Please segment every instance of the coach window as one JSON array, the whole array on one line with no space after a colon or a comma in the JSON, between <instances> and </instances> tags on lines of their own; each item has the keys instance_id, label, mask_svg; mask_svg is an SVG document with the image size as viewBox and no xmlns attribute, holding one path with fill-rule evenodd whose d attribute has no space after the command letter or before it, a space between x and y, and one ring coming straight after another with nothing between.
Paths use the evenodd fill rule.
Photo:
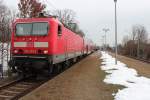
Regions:
<instances>
[{"instance_id":1,"label":"coach window","mask_svg":"<svg viewBox=\"0 0 150 100\"><path fill-rule=\"evenodd\" d=\"M58 25L58 36L61 36L62 34L62 26L60 25Z\"/></svg>"}]
</instances>

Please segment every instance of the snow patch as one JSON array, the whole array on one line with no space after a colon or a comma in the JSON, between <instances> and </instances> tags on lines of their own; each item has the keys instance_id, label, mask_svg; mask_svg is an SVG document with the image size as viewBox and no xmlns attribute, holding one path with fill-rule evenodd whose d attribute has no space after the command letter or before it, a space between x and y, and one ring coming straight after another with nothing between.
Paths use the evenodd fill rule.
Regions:
<instances>
[{"instance_id":1,"label":"snow patch","mask_svg":"<svg viewBox=\"0 0 150 100\"><path fill-rule=\"evenodd\" d=\"M114 58L106 53L105 52L101 52L102 56L101 58L103 62L102 63L101 69L108 73L105 78L104 81L106 83L111 84L115 84L124 86L127 87L121 90L117 90L119 91L114 95L114 99L117 100L150 100L150 79L145 77L141 76L138 75L136 70L132 68L128 68L127 65L119 61L117 61L117 65L115 65L115 58Z\"/></svg>"}]
</instances>

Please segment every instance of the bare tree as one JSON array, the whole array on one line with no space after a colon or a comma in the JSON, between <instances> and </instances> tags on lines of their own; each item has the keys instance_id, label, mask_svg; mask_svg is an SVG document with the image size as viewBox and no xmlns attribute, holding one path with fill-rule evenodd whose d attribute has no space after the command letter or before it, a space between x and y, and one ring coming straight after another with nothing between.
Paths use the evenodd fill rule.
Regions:
<instances>
[{"instance_id":1,"label":"bare tree","mask_svg":"<svg viewBox=\"0 0 150 100\"><path fill-rule=\"evenodd\" d=\"M133 26L132 29L131 37L133 41L136 39L137 33L137 27L135 26Z\"/></svg>"},{"instance_id":2,"label":"bare tree","mask_svg":"<svg viewBox=\"0 0 150 100\"><path fill-rule=\"evenodd\" d=\"M10 17L11 13L9 9L4 5L2 0L0 2L0 38L1 36L0 41L4 40L3 41L3 42L8 41L9 37L10 29Z\"/></svg>"},{"instance_id":3,"label":"bare tree","mask_svg":"<svg viewBox=\"0 0 150 100\"><path fill-rule=\"evenodd\" d=\"M147 40L148 38L147 35L148 37L147 31L145 27L141 25L134 26L136 27L137 40L140 40L140 42L144 42L144 44Z\"/></svg>"},{"instance_id":4,"label":"bare tree","mask_svg":"<svg viewBox=\"0 0 150 100\"><path fill-rule=\"evenodd\" d=\"M128 35L127 35L123 37L122 43L123 47L123 50L119 50L122 51L123 54L128 55L129 55L131 50L130 51L131 43Z\"/></svg>"},{"instance_id":5,"label":"bare tree","mask_svg":"<svg viewBox=\"0 0 150 100\"><path fill-rule=\"evenodd\" d=\"M30 5L31 5L30 0L20 0L19 5L18 3L19 12L20 10L20 15L19 16L24 18L29 17L29 13L30 9L29 11Z\"/></svg>"},{"instance_id":6,"label":"bare tree","mask_svg":"<svg viewBox=\"0 0 150 100\"><path fill-rule=\"evenodd\" d=\"M43 4L38 0L20 0L19 5L18 3L18 7L20 12L19 16L20 14L20 17L27 18L28 17L32 18L33 17L38 17L39 13L44 11L45 7L46 8L45 4Z\"/></svg>"},{"instance_id":7,"label":"bare tree","mask_svg":"<svg viewBox=\"0 0 150 100\"><path fill-rule=\"evenodd\" d=\"M69 24L71 23L75 23L76 22L75 18L76 14L73 10L69 9L64 9L62 10L59 9L49 12L53 14L51 15L53 15L57 16L60 21L65 25L69 27L70 27Z\"/></svg>"},{"instance_id":8,"label":"bare tree","mask_svg":"<svg viewBox=\"0 0 150 100\"><path fill-rule=\"evenodd\" d=\"M148 41L148 36L147 31L145 27L141 25L134 25L132 28L131 35L127 36L124 36L123 40L122 44L123 42L123 54L130 55L130 56L139 57L145 59L149 59L150 55L150 50L149 46L150 44L146 41Z\"/></svg>"},{"instance_id":9,"label":"bare tree","mask_svg":"<svg viewBox=\"0 0 150 100\"><path fill-rule=\"evenodd\" d=\"M9 39L10 23L10 11L5 5L3 2L3 0L0 0L0 41L3 42L10 40Z\"/></svg>"},{"instance_id":10,"label":"bare tree","mask_svg":"<svg viewBox=\"0 0 150 100\"><path fill-rule=\"evenodd\" d=\"M0 0L0 65L1 63L3 67L4 66L4 62L7 61L8 63L9 55L9 43L10 37L11 27L10 27L12 19L11 12L6 6L3 2L3 0ZM5 67L7 67L6 64ZM0 70L3 71L3 69Z\"/></svg>"},{"instance_id":11,"label":"bare tree","mask_svg":"<svg viewBox=\"0 0 150 100\"><path fill-rule=\"evenodd\" d=\"M129 36L127 34L125 37L124 35L122 42L123 46L127 45L127 43L129 40Z\"/></svg>"},{"instance_id":12,"label":"bare tree","mask_svg":"<svg viewBox=\"0 0 150 100\"><path fill-rule=\"evenodd\" d=\"M139 58L141 54L142 55L144 52L145 45L148 39L147 36L147 31L145 27L141 25L135 25L134 28L135 30L134 31L136 35L137 45L137 55Z\"/></svg>"},{"instance_id":13,"label":"bare tree","mask_svg":"<svg viewBox=\"0 0 150 100\"><path fill-rule=\"evenodd\" d=\"M70 29L76 33L77 34L83 37L85 36L84 32L80 29L78 24L77 23L76 18L75 20L76 14L73 10L69 9L65 9L61 10L58 9L56 10L48 12L55 16L57 16L60 22L64 24L64 26Z\"/></svg>"}]
</instances>

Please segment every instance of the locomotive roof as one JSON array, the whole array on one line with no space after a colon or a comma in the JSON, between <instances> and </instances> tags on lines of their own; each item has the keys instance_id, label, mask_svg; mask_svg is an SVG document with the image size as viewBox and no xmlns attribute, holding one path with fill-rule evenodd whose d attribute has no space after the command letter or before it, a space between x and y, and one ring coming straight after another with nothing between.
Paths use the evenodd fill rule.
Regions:
<instances>
[{"instance_id":1,"label":"locomotive roof","mask_svg":"<svg viewBox=\"0 0 150 100\"><path fill-rule=\"evenodd\" d=\"M44 22L55 21L56 23L60 23L61 25L61 23L58 19L53 17L48 17L50 18L19 18L15 20L15 23L28 22Z\"/></svg>"}]
</instances>

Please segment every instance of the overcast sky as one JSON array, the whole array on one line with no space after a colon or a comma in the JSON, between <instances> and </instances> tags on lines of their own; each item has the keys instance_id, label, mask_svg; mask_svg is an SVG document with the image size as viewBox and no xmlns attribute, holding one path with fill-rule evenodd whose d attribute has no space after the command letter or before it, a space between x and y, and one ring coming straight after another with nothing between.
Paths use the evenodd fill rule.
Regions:
<instances>
[{"instance_id":1,"label":"overcast sky","mask_svg":"<svg viewBox=\"0 0 150 100\"><path fill-rule=\"evenodd\" d=\"M45 3L46 3L49 10L58 9L62 9L66 8L71 9L75 11L77 15L77 19L79 23L81 28L86 32L86 36L92 39L95 43L100 44L102 43L102 37L104 34L105 33L101 30L104 28L109 28L110 30L107 34L107 43L111 44L109 45L114 45L114 4L113 0L40 0ZM145 26L148 32L150 32L150 0L118 0L117 4L118 22L118 41L119 43L123 41L122 40L123 36L127 35L130 33L132 26L136 24L140 24ZM16 8L17 10L17 4L19 0L4 0L7 5L12 8Z\"/></svg>"}]
</instances>

